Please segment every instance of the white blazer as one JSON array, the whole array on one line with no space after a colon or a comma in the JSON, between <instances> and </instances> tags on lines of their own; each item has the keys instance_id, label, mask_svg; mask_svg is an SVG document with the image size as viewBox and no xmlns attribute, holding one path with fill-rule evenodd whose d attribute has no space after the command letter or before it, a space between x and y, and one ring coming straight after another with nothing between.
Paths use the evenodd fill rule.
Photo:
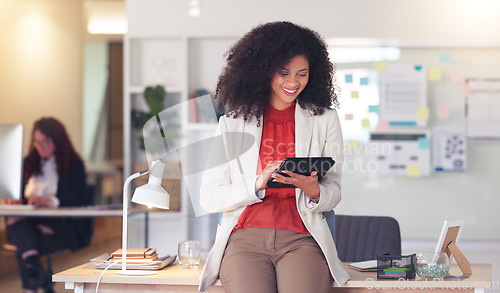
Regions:
<instances>
[{"instance_id":1,"label":"white blazer","mask_svg":"<svg viewBox=\"0 0 500 293\"><path fill-rule=\"evenodd\" d=\"M209 157L228 155L230 161L221 165L216 166L204 172L201 189L200 203L205 210L212 213L223 212L221 223L218 227L215 242L208 255L204 269L200 278L199 291L206 291L217 279L221 262L228 239L240 216L246 206L262 202L255 194L255 184L262 132L262 127L257 125L256 118L249 123L245 123L243 117L234 118L222 116L219 121L218 134L244 133L246 135L227 136L224 145L220 144L213 146L209 153ZM331 274L337 284L341 287L350 278L343 265L338 258L336 248L330 230L322 212L332 210L341 201L341 183L343 156L343 142L339 119L336 110L327 109L322 115L314 116L307 110L303 109L297 104L295 112L295 152L297 157L307 157L328 156L333 158L336 163L320 182L320 198L319 203L307 206L309 199L300 189L296 188L296 202L299 213L305 226L316 241L324 254L328 263Z\"/></svg>"}]
</instances>

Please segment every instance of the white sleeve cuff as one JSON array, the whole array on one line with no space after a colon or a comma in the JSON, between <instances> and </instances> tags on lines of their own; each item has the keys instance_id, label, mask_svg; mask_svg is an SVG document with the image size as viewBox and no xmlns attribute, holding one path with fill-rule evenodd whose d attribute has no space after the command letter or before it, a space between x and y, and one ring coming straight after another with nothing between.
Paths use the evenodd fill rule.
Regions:
<instances>
[{"instance_id":1,"label":"white sleeve cuff","mask_svg":"<svg viewBox=\"0 0 500 293\"><path fill-rule=\"evenodd\" d=\"M263 189L259 190L257 190L255 191L255 195L256 195L258 199L263 199L265 196L265 190ZM258 179L258 175L257 175L255 180L257 180Z\"/></svg>"},{"instance_id":2,"label":"white sleeve cuff","mask_svg":"<svg viewBox=\"0 0 500 293\"><path fill-rule=\"evenodd\" d=\"M60 204L60 202L58 198L54 195L49 195L51 196L47 197L47 205L51 208L58 208Z\"/></svg>"},{"instance_id":3,"label":"white sleeve cuff","mask_svg":"<svg viewBox=\"0 0 500 293\"><path fill-rule=\"evenodd\" d=\"M255 193L257 197L257 198L262 199L265 197L265 189L262 189L255 192Z\"/></svg>"},{"instance_id":4,"label":"white sleeve cuff","mask_svg":"<svg viewBox=\"0 0 500 293\"><path fill-rule=\"evenodd\" d=\"M317 203L312 201L309 197L309 196L306 195L305 197L306 205L308 208L313 208L317 206L319 204Z\"/></svg>"}]
</instances>

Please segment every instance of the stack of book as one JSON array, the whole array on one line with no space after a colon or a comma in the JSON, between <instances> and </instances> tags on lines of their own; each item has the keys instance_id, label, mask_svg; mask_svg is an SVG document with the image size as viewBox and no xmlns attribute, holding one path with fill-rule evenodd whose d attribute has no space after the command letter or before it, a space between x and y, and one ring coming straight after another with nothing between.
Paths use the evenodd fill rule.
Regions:
<instances>
[{"instance_id":1,"label":"stack of book","mask_svg":"<svg viewBox=\"0 0 500 293\"><path fill-rule=\"evenodd\" d=\"M150 253L146 254L150 258L144 257L127 257L127 269L138 270L156 270L161 269L169 265L175 261L176 255L157 256L155 251L154 253ZM90 260L96 268L101 269L122 269L121 256L121 250L118 250L112 253L116 255L113 257L106 253L98 256Z\"/></svg>"},{"instance_id":2,"label":"stack of book","mask_svg":"<svg viewBox=\"0 0 500 293\"><path fill-rule=\"evenodd\" d=\"M131 248L127 249L126 254L127 262L138 262L157 261L158 259L158 255L155 248ZM111 260L114 261L121 260L122 258L122 249L118 249L111 254Z\"/></svg>"}]
</instances>

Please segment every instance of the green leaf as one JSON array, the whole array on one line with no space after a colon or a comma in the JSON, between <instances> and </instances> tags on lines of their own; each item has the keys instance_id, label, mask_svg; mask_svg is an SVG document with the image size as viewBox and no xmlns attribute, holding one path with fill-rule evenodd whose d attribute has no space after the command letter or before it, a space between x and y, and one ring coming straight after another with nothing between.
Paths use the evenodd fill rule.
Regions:
<instances>
[{"instance_id":1,"label":"green leaf","mask_svg":"<svg viewBox=\"0 0 500 293\"><path fill-rule=\"evenodd\" d=\"M145 99L151 111L152 116L153 116L159 113L163 110L163 104L165 97L166 92L163 86L157 85L159 86L153 87L148 87L146 88L144 93Z\"/></svg>"},{"instance_id":2,"label":"green leaf","mask_svg":"<svg viewBox=\"0 0 500 293\"><path fill-rule=\"evenodd\" d=\"M146 123L152 116L151 114L143 112L142 111L133 109L131 115L132 116L131 118L132 126L137 129L142 129Z\"/></svg>"}]
</instances>

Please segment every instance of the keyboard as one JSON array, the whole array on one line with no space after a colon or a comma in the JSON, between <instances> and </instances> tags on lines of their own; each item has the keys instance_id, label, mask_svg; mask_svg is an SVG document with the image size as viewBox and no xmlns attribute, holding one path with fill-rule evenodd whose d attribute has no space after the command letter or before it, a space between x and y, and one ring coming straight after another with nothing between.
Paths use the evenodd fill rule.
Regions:
<instances>
[{"instance_id":1,"label":"keyboard","mask_svg":"<svg viewBox=\"0 0 500 293\"><path fill-rule=\"evenodd\" d=\"M37 208L39 207L35 205L17 204L0 204L0 210L33 210Z\"/></svg>"}]
</instances>

